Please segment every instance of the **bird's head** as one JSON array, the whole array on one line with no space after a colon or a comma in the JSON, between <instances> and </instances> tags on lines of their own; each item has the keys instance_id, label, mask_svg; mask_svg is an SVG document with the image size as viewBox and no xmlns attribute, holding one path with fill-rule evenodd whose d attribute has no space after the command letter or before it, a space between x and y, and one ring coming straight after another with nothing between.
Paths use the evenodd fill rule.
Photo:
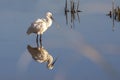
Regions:
<instances>
[{"instance_id":1,"label":"bird's head","mask_svg":"<svg viewBox=\"0 0 120 80\"><path fill-rule=\"evenodd\" d=\"M48 17L52 19L53 20L54 20L51 12L47 12L46 15Z\"/></svg>"},{"instance_id":2,"label":"bird's head","mask_svg":"<svg viewBox=\"0 0 120 80\"><path fill-rule=\"evenodd\" d=\"M46 14L46 18L47 17L51 19L56 23L56 27L60 28L58 27L60 27L58 23L57 23L53 17L52 13L51 12L47 12Z\"/></svg>"}]
</instances>

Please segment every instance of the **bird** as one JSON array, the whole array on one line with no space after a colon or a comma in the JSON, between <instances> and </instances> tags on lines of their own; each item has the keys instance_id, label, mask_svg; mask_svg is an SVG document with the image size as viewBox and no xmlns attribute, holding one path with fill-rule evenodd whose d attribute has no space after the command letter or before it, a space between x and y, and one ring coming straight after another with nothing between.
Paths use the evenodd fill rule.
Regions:
<instances>
[{"instance_id":1,"label":"bird","mask_svg":"<svg viewBox=\"0 0 120 80\"><path fill-rule=\"evenodd\" d=\"M40 63L47 62L47 68L51 70L52 70L57 59L56 57L55 61L53 57L44 47L32 47L29 45L28 44L27 48L29 52L34 60Z\"/></svg>"},{"instance_id":2,"label":"bird","mask_svg":"<svg viewBox=\"0 0 120 80\"><path fill-rule=\"evenodd\" d=\"M40 34L40 43L42 40L42 36L45 31L52 25L53 20L54 20L51 12L47 12L46 14L46 18L41 18L40 20L40 18L36 20L32 23L31 24L27 31L28 36L29 35L32 33L33 33L37 34L36 41L37 43L38 41L38 37Z\"/></svg>"}]
</instances>

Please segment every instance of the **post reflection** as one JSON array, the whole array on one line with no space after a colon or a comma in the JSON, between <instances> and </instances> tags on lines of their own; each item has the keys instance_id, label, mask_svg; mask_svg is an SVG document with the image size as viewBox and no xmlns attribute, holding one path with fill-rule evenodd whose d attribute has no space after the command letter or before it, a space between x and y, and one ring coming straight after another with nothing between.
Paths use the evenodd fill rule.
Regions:
<instances>
[{"instance_id":1,"label":"post reflection","mask_svg":"<svg viewBox=\"0 0 120 80\"><path fill-rule=\"evenodd\" d=\"M115 21L118 22L120 22L120 9L118 5L115 9L115 4L114 0L112 2L112 10L110 11L109 12L107 15L108 16L112 19L112 23L113 27L112 25L112 31L116 30L115 29Z\"/></svg>"},{"instance_id":2,"label":"post reflection","mask_svg":"<svg viewBox=\"0 0 120 80\"><path fill-rule=\"evenodd\" d=\"M67 0L66 0L65 5L64 11L66 19L66 22L67 26L69 22L68 19L68 14L69 12L71 16L70 19L71 17L70 21L71 19L70 24L71 28L75 27L74 26L74 20L76 19L76 15L77 13L78 20L80 24L80 21L79 12L83 12L79 10L79 0L78 0L77 5L75 4L74 0L71 0L70 3L70 9L68 9L68 5Z\"/></svg>"},{"instance_id":3,"label":"post reflection","mask_svg":"<svg viewBox=\"0 0 120 80\"><path fill-rule=\"evenodd\" d=\"M37 46L37 47L33 47L29 45L27 47L28 50L34 60L40 63L46 63L47 65L48 70L49 69L53 69L54 67L55 61L56 63L57 58L54 60L53 56L42 46L42 41L41 43L40 41L40 46L38 46L39 45L37 42Z\"/></svg>"}]
</instances>

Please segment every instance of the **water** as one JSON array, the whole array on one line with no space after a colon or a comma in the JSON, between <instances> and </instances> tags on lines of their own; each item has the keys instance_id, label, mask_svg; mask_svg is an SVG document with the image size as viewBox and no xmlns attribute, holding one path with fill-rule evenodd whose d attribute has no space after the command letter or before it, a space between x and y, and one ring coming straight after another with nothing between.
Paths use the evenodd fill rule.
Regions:
<instances>
[{"instance_id":1,"label":"water","mask_svg":"<svg viewBox=\"0 0 120 80\"><path fill-rule=\"evenodd\" d=\"M111 10L112 6L112 1L108 0L104 0L98 1L94 0L88 1L90 0L80 0L80 5L79 9L84 12L79 12L80 20L80 24L78 21L76 16L75 23L75 24L73 28L70 27L70 21L67 26L66 23L66 19L64 13L65 0L60 1L56 0L52 1L48 0L40 1L42 0L10 0L12 1L6 0L1 0L0 3L0 22L1 26L0 33L0 46L1 44L0 51L1 49L0 58L0 80L56 80L119 80L120 70L120 36L119 38L120 30L120 23L115 21L115 29L113 33L112 28L112 19L105 15ZM55 59L58 55L59 56L57 61L56 62L53 70L51 70L47 69L46 64L47 63L41 63L43 64L38 63L34 60L32 58L27 49L28 44L29 45L33 47L36 47L36 43L35 41L36 35L32 34L29 37L26 33L27 28L28 28L31 23L31 22L40 17L40 18L46 16L44 15L47 11L51 11L53 14L55 19L60 26L60 28L57 28L55 22L44 34L42 44L43 42L43 46ZM115 4L120 6L120 0L115 0ZM70 19L70 13L69 15L69 21Z\"/></svg>"}]
</instances>

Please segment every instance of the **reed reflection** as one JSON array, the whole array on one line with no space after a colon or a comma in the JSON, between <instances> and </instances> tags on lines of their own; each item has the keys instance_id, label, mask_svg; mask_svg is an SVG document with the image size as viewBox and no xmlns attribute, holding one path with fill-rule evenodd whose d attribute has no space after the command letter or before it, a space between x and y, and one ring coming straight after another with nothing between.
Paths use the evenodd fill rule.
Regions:
<instances>
[{"instance_id":1,"label":"reed reflection","mask_svg":"<svg viewBox=\"0 0 120 80\"><path fill-rule=\"evenodd\" d=\"M55 61L56 63L57 58L54 60L53 56L42 46L42 42L40 42L40 47L39 45L38 47L39 43L37 43L37 47L33 47L29 45L27 47L28 50L34 60L40 63L45 63L46 61L47 65L48 70L49 69L53 69L54 67Z\"/></svg>"},{"instance_id":2,"label":"reed reflection","mask_svg":"<svg viewBox=\"0 0 120 80\"><path fill-rule=\"evenodd\" d=\"M76 7L76 5L74 1L75 0L71 0L70 3L70 9L68 9L68 5L67 0L66 0L65 5L64 11L66 19L66 24L68 25L69 22L68 21L69 17L68 19L68 14L69 12L71 16L70 19L71 17L70 21L71 19L70 24L71 28L75 27L74 26L74 20L76 19L76 15L77 13L78 20L80 24L80 21L79 12L83 12L79 10L79 0L78 0L77 5Z\"/></svg>"},{"instance_id":3,"label":"reed reflection","mask_svg":"<svg viewBox=\"0 0 120 80\"><path fill-rule=\"evenodd\" d=\"M112 2L112 10L110 11L109 12L107 15L108 16L112 19L112 24L113 24L112 29L114 32L115 26L115 21L118 22L120 22L120 9L118 5L115 9L115 4L114 0Z\"/></svg>"}]
</instances>

